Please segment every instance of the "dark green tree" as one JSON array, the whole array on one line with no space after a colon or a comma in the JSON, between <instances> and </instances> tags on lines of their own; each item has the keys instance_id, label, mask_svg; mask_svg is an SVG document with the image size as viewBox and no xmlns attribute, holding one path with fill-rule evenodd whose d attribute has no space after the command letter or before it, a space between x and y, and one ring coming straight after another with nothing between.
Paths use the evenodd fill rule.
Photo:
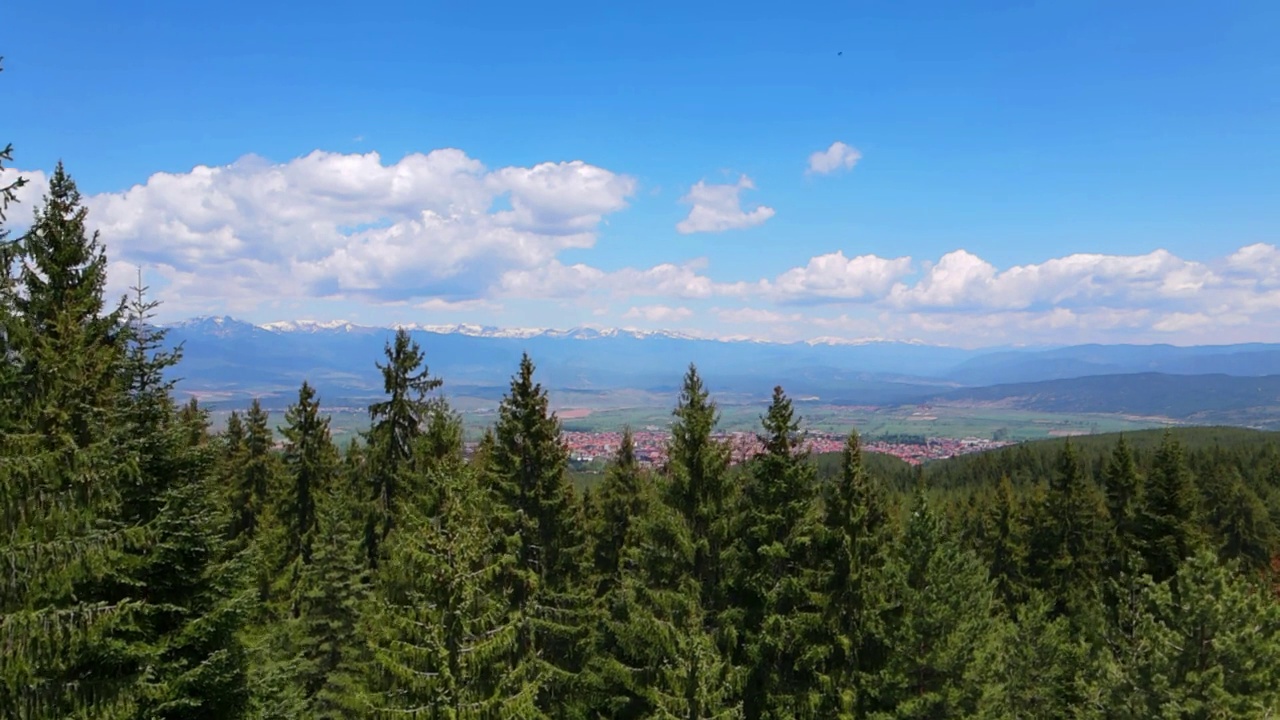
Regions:
<instances>
[{"instance_id":1,"label":"dark green tree","mask_svg":"<svg viewBox=\"0 0 1280 720\"><path fill-rule=\"evenodd\" d=\"M397 496L405 490L414 491L415 452L431 407L427 394L443 385L440 379L430 376L422 350L404 329L398 329L394 339L385 346L386 364L376 365L382 374L386 399L371 405L369 411L372 425L368 435L369 452L368 456L369 468L372 475L371 498L373 509L366 528L366 549L370 564L376 567L378 560L378 547L394 525L394 513L397 506Z\"/></svg>"},{"instance_id":2,"label":"dark green tree","mask_svg":"<svg viewBox=\"0 0 1280 720\"><path fill-rule=\"evenodd\" d=\"M163 350L164 333L149 326L155 304L143 301L145 288L139 288L131 312L130 348L125 368L127 381L124 418L129 437L128 452L137 460L138 476L126 493L122 514L127 523L139 529L125 548L131 560L123 572L110 576L106 584L119 596L144 598L132 625L113 635L103 649L118 643L121 653L137 666L136 701L139 718L233 718L242 716L248 705L247 659L238 638L243 615L237 593L239 573L223 545L224 520L215 499L216 468L213 445L191 443L205 428L202 414L182 419L172 401L172 382L164 374L181 359L178 352Z\"/></svg>"},{"instance_id":3,"label":"dark green tree","mask_svg":"<svg viewBox=\"0 0 1280 720\"><path fill-rule=\"evenodd\" d=\"M1203 540L1200 526L1198 492L1192 475L1186 464L1180 444L1170 433L1166 432L1147 479L1142 520L1142 543L1147 572L1159 583L1172 578L1183 560L1195 552Z\"/></svg>"},{"instance_id":4,"label":"dark green tree","mask_svg":"<svg viewBox=\"0 0 1280 720\"><path fill-rule=\"evenodd\" d=\"M277 512L284 535L283 555L277 559L276 566L282 568L297 562L305 565L310 563L317 529L317 498L333 485L337 467L337 449L333 446L329 429L330 418L321 415L319 400L314 389L305 381L299 391L297 402L288 408L285 416L287 424L279 430L286 440L283 454L288 482L286 493L279 500Z\"/></svg>"},{"instance_id":5,"label":"dark green tree","mask_svg":"<svg viewBox=\"0 0 1280 720\"><path fill-rule=\"evenodd\" d=\"M1070 614L1093 601L1101 573L1104 552L1105 508L1099 492L1087 475L1074 446L1068 441L1059 455L1056 472L1051 476L1045 501L1043 522L1038 529L1034 562L1041 586L1055 601L1059 614Z\"/></svg>"},{"instance_id":6,"label":"dark green tree","mask_svg":"<svg viewBox=\"0 0 1280 720\"><path fill-rule=\"evenodd\" d=\"M507 544L493 530L488 501L469 476L445 475L433 479L441 492L435 517L429 517L409 498L402 499L404 520L387 539L387 560L379 567L376 604L365 626L374 648L375 672L366 702L384 714L442 718L538 718L547 714L537 706L547 665L522 646L532 619L531 614L509 607L501 588L517 561L515 544Z\"/></svg>"},{"instance_id":7,"label":"dark green tree","mask_svg":"<svg viewBox=\"0 0 1280 720\"><path fill-rule=\"evenodd\" d=\"M813 641L814 650L823 653L821 668L823 678L821 716L831 718L860 718L867 710L865 687L876 682L876 676L883 667L890 649L883 645L888 602L885 572L886 552L892 538L885 492L880 481L869 474L864 465L859 435L852 430L843 449L840 477L824 489L824 519L815 548L821 583L823 622Z\"/></svg>"},{"instance_id":8,"label":"dark green tree","mask_svg":"<svg viewBox=\"0 0 1280 720\"><path fill-rule=\"evenodd\" d=\"M917 490L903 537L896 546L891 566L895 610L885 640L892 649L880 682L875 689L877 710L866 717L922 718L965 717L974 712L981 687L971 678L976 671L976 653L980 640L990 632L995 607L993 592L985 567L973 553L958 546L949 538L926 500L923 490Z\"/></svg>"},{"instance_id":9,"label":"dark green tree","mask_svg":"<svg viewBox=\"0 0 1280 720\"><path fill-rule=\"evenodd\" d=\"M790 399L776 386L769 409L762 420L764 451L754 459L743 490L735 530L736 541L730 550L732 608L725 613L725 624L739 631L736 660L745 669L743 709L745 719L814 716L819 706L819 659L810 656L808 643L820 621L820 609L814 601L813 590L818 580L814 560L813 543L817 528L814 499L816 487L814 469L802 448L803 441Z\"/></svg>"},{"instance_id":10,"label":"dark green tree","mask_svg":"<svg viewBox=\"0 0 1280 720\"><path fill-rule=\"evenodd\" d=\"M690 365L684 377L681 394L673 415L667 469L667 502L678 511L688 525L695 547L694 575L700 585L701 605L712 617L723 608L724 567L721 556L727 544L728 526L732 499L727 474L730 456L729 448L712 437L719 419L719 413L695 367Z\"/></svg>"},{"instance_id":11,"label":"dark green tree","mask_svg":"<svg viewBox=\"0 0 1280 720\"><path fill-rule=\"evenodd\" d=\"M1103 482L1108 512L1112 528L1108 550L1109 562L1109 574L1113 577L1132 566L1132 556L1137 552L1141 535L1142 481L1130 447L1122 435L1104 469Z\"/></svg>"},{"instance_id":12,"label":"dark green tree","mask_svg":"<svg viewBox=\"0 0 1280 720\"><path fill-rule=\"evenodd\" d=\"M125 561L121 551L131 531L120 520L121 491L133 483L136 473L132 457L121 449L129 431L121 416L123 358L119 309L108 311L102 298L106 260L96 236L85 235L85 212L73 183L60 166L30 231L16 243L3 245L0 292L0 517L0 562L6 568L0 581L0 716L26 718L101 714L129 705L133 677L130 664L101 643L101 638L132 622L139 607L138 594L116 595L103 589L103 577L118 573Z\"/></svg>"},{"instance_id":13,"label":"dark green tree","mask_svg":"<svg viewBox=\"0 0 1280 720\"><path fill-rule=\"evenodd\" d=\"M279 459L274 452L274 439L269 424L269 414L263 409L259 400L255 397L245 418L245 433L242 452L232 458L237 467L232 474L230 486L230 521L229 538L241 545L254 538L266 515L271 491L276 484L279 473Z\"/></svg>"},{"instance_id":14,"label":"dark green tree","mask_svg":"<svg viewBox=\"0 0 1280 720\"><path fill-rule=\"evenodd\" d=\"M622 552L631 524L639 518L644 511L644 500L646 496L646 478L636 459L633 433L626 427L619 447L593 500L599 506L597 523L593 530L593 552L597 594L605 594L620 578L622 569Z\"/></svg>"},{"instance_id":15,"label":"dark green tree","mask_svg":"<svg viewBox=\"0 0 1280 720\"><path fill-rule=\"evenodd\" d=\"M519 643L522 655L541 658L553 672L539 699L542 710L571 707L578 701L575 677L585 661L584 651L590 641L584 621L588 601L584 579L587 568L584 538L571 485L565 475L569 454L561 438L559 420L550 412L546 390L533 380L534 365L526 354L500 406L489 458L488 482L494 493L501 531L515 550L516 561L508 572L507 582L513 609L531 621L522 628Z\"/></svg>"}]
</instances>

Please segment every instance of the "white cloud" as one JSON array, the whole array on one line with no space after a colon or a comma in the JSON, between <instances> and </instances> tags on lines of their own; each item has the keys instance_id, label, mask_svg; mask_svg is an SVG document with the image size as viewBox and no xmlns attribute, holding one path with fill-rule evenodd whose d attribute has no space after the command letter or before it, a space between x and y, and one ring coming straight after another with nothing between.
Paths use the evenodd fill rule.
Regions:
<instances>
[{"instance_id":1,"label":"white cloud","mask_svg":"<svg viewBox=\"0 0 1280 720\"><path fill-rule=\"evenodd\" d=\"M625 268L609 273L581 263L567 266L554 261L536 269L507 271L502 277L498 287L504 296L539 298L573 298L596 294L603 294L616 297L661 296L689 299L702 299L718 295L742 294L747 289L744 283L731 284L717 283L699 272L706 264L706 260L678 265L666 262L647 269Z\"/></svg>"},{"instance_id":2,"label":"white cloud","mask_svg":"<svg viewBox=\"0 0 1280 720\"><path fill-rule=\"evenodd\" d=\"M681 199L682 203L692 205L689 215L675 226L679 233L686 234L704 232L717 232L754 227L763 223L775 214L774 209L761 205L746 211L742 206L740 196L741 190L754 189L754 183L744 174L737 183L710 185L701 180L692 187L687 195Z\"/></svg>"},{"instance_id":3,"label":"white cloud","mask_svg":"<svg viewBox=\"0 0 1280 720\"><path fill-rule=\"evenodd\" d=\"M881 298L900 279L912 271L912 263L909 257L889 259L867 254L847 259L842 252L836 252L811 258L806 266L794 268L783 273L774 280L763 284L767 292L780 298L801 300L818 298L848 300Z\"/></svg>"},{"instance_id":4,"label":"white cloud","mask_svg":"<svg viewBox=\"0 0 1280 720\"><path fill-rule=\"evenodd\" d=\"M0 187L6 187L22 178L26 181L22 187L16 189L14 200L5 211L6 219L4 225L15 234L28 226L32 219L34 211L40 204L48 188L48 176L41 170L29 171L7 167L0 170Z\"/></svg>"},{"instance_id":5,"label":"white cloud","mask_svg":"<svg viewBox=\"0 0 1280 720\"><path fill-rule=\"evenodd\" d=\"M798 313L785 313L767 309L751 307L744 307L740 308L715 308L713 312L717 318L724 322L734 324L756 324L769 325L785 323L797 323L804 322L804 316Z\"/></svg>"},{"instance_id":6,"label":"white cloud","mask_svg":"<svg viewBox=\"0 0 1280 720\"><path fill-rule=\"evenodd\" d=\"M863 156L860 151L840 141L836 141L824 151L818 151L810 154L807 173L812 174L829 174L841 170L851 170Z\"/></svg>"},{"instance_id":7,"label":"white cloud","mask_svg":"<svg viewBox=\"0 0 1280 720\"><path fill-rule=\"evenodd\" d=\"M690 309L683 307L672 307L664 305L650 305L646 306L633 306L622 316L627 319L642 319L651 323L665 323L678 322L688 319L693 314Z\"/></svg>"},{"instance_id":8,"label":"white cloud","mask_svg":"<svg viewBox=\"0 0 1280 720\"><path fill-rule=\"evenodd\" d=\"M182 290L184 303L196 298L234 298L247 305L273 298L350 298L378 302L433 298L453 302L480 298L503 272L549 264L563 249L592 247L602 218L625 208L637 185L633 179L578 161L490 170L458 149L444 149L425 154L411 154L388 166L377 153L345 154L319 152L278 165L249 155L226 167L197 167L186 173L159 173L129 190L87 198L92 223L102 231L114 258L151 267L171 282L166 301ZM496 200L505 197L510 209L493 210Z\"/></svg>"},{"instance_id":9,"label":"white cloud","mask_svg":"<svg viewBox=\"0 0 1280 720\"><path fill-rule=\"evenodd\" d=\"M989 262L963 249L943 255L938 262L927 267L923 276L913 285L897 283L888 298L896 306L906 308L999 309L1020 309L1119 303L1126 304L1160 301L1193 301L1203 289L1217 285L1221 279L1207 264L1182 259L1164 250L1133 256L1077 254L999 271Z\"/></svg>"},{"instance_id":10,"label":"white cloud","mask_svg":"<svg viewBox=\"0 0 1280 720\"><path fill-rule=\"evenodd\" d=\"M502 305L486 300L480 299L456 301L450 301L440 298L431 298L425 301L415 304L414 308L431 312L450 313L476 311L502 311Z\"/></svg>"}]
</instances>

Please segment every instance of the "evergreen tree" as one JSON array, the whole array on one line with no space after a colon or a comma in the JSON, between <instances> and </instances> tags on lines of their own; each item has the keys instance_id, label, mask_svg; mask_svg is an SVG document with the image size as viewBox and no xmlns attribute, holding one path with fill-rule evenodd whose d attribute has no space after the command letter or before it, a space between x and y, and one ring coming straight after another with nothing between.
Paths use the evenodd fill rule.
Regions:
<instances>
[{"instance_id":1,"label":"evergreen tree","mask_svg":"<svg viewBox=\"0 0 1280 720\"><path fill-rule=\"evenodd\" d=\"M1279 545L1277 533L1265 504L1255 491L1246 484L1238 469L1228 464L1211 469L1202 478L1202 494L1204 510L1201 514L1214 534L1223 561L1245 561L1253 568L1264 569Z\"/></svg>"},{"instance_id":2,"label":"evergreen tree","mask_svg":"<svg viewBox=\"0 0 1280 720\"><path fill-rule=\"evenodd\" d=\"M201 413L182 419L172 404L172 381L163 378L166 370L179 362L179 353L160 350L165 335L148 327L154 303L143 302L144 288L138 288L132 314L131 346L126 369L128 388L125 410L130 452L138 461L138 479L125 495L123 517L141 530L127 547L131 562L125 572L110 577L107 584L123 598L135 593L144 600L133 624L112 638L139 669L136 701L139 716L151 718L233 718L243 716L248 699L245 655L238 638L241 620L236 567L228 563L221 530L224 521L214 500L214 457L210 445L190 443L206 428Z\"/></svg>"},{"instance_id":3,"label":"evergreen tree","mask_svg":"<svg viewBox=\"0 0 1280 720\"><path fill-rule=\"evenodd\" d=\"M1091 603L1100 576L1103 553L1104 506L1096 488L1086 474L1073 445L1068 441L1059 455L1057 471L1051 477L1046 498L1044 521L1039 530L1039 541L1035 550L1037 569L1041 584L1054 600L1059 614L1068 614Z\"/></svg>"},{"instance_id":4,"label":"evergreen tree","mask_svg":"<svg viewBox=\"0 0 1280 720\"><path fill-rule=\"evenodd\" d=\"M209 427L209 415L207 410L200 406L197 398L192 396L179 412L177 421L187 431L186 444L193 446L204 444L210 440Z\"/></svg>"},{"instance_id":5,"label":"evergreen tree","mask_svg":"<svg viewBox=\"0 0 1280 720\"><path fill-rule=\"evenodd\" d=\"M1113 529L1109 545L1110 575L1114 577L1124 568L1128 568L1131 564L1130 557L1137 549L1141 533L1142 484L1134 458L1125 437L1121 436L1111 457L1104 470L1103 478L1108 512Z\"/></svg>"},{"instance_id":6,"label":"evergreen tree","mask_svg":"<svg viewBox=\"0 0 1280 720\"><path fill-rule=\"evenodd\" d=\"M1174 577L1182 561L1194 552L1202 540L1198 512L1198 496L1194 480L1186 465L1181 445L1166 431L1149 476L1144 497L1142 540L1147 572L1159 583Z\"/></svg>"},{"instance_id":7,"label":"evergreen tree","mask_svg":"<svg viewBox=\"0 0 1280 720\"><path fill-rule=\"evenodd\" d=\"M744 716L749 720L767 717L812 717L817 711L818 699L817 660L808 653L806 639L813 635L820 613L812 597L816 579L812 545L817 523L813 515L815 483L813 467L801 449L802 439L792 405L780 386L775 388L769 409L762 420L764 452L754 459L743 493L731 553L733 572L731 587L732 609L726 613L725 624L740 630L737 646L737 660L746 670L743 703Z\"/></svg>"},{"instance_id":8,"label":"evergreen tree","mask_svg":"<svg viewBox=\"0 0 1280 720\"><path fill-rule=\"evenodd\" d=\"M593 529L594 567L598 594L603 594L620 579L622 568L622 550L631 525L644 512L645 476L636 459L633 434L628 426L624 431L619 448L605 475L597 495L592 495L592 502L599 507L597 524Z\"/></svg>"},{"instance_id":9,"label":"evergreen tree","mask_svg":"<svg viewBox=\"0 0 1280 720\"><path fill-rule=\"evenodd\" d=\"M620 553L621 573L601 598L600 621L590 667L596 701L594 716L624 719L653 717L692 720L741 717L738 673L717 645L710 629L714 623L700 606L699 587L693 575L695 549L690 530L681 515L663 502L655 484L642 483L637 514L631 519Z\"/></svg>"},{"instance_id":10,"label":"evergreen tree","mask_svg":"<svg viewBox=\"0 0 1280 720\"><path fill-rule=\"evenodd\" d=\"M866 711L864 688L873 683L890 650L883 645L886 604L885 552L891 541L887 503L883 486L865 469L858 433L852 431L843 450L840 478L826 487L824 507L825 517L816 548L821 581L824 622L815 639L815 650L823 652L823 704L820 716L830 718L861 717Z\"/></svg>"},{"instance_id":11,"label":"evergreen tree","mask_svg":"<svg viewBox=\"0 0 1280 720\"><path fill-rule=\"evenodd\" d=\"M1158 583L1144 577L1136 583L1138 591L1124 609L1133 617L1125 626L1133 629L1110 643L1112 651L1106 672L1097 676L1096 704L1105 709L1105 717L1130 718L1165 717L1217 718L1273 716L1280 708L1280 607L1262 586L1219 564L1212 553L1202 548L1184 561L1173 581Z\"/></svg>"},{"instance_id":12,"label":"evergreen tree","mask_svg":"<svg viewBox=\"0 0 1280 720\"><path fill-rule=\"evenodd\" d=\"M444 718L533 718L545 716L537 706L545 665L521 645L532 619L530 615L505 603L501 588L517 561L514 544L495 543L486 502L471 478L454 475L434 478L441 491L437 516L430 519L409 498L403 499L404 522L388 537L388 558L379 569L377 603L366 627L373 645L377 671L368 703L384 713Z\"/></svg>"},{"instance_id":13,"label":"evergreen tree","mask_svg":"<svg viewBox=\"0 0 1280 720\"><path fill-rule=\"evenodd\" d=\"M975 658L973 681L981 693L977 705L977 717L1004 720L1010 718L1061 718L1081 715L1087 706L1080 695L1079 680L1087 666L1086 649L1073 635L1066 617L1054 617L1054 603L1040 592L1032 591L1027 601L1015 607L1013 617L998 619L987 634L978 640L982 643Z\"/></svg>"},{"instance_id":14,"label":"evergreen tree","mask_svg":"<svg viewBox=\"0 0 1280 720\"><path fill-rule=\"evenodd\" d=\"M588 607L582 582L585 569L584 537L578 523L577 505L565 474L569 454L561 439L559 421L549 410L547 392L533 380L534 365L526 354L501 404L490 455L489 480L496 500L502 532L517 554L507 578L513 609L530 620L522 629L519 644L522 656L541 658L549 668L557 670L540 698L540 707L566 709L575 702L573 680L585 659L581 656L589 639L584 636L583 615Z\"/></svg>"},{"instance_id":15,"label":"evergreen tree","mask_svg":"<svg viewBox=\"0 0 1280 720\"><path fill-rule=\"evenodd\" d=\"M279 429L285 438L284 461L289 481L285 495L280 499L278 513L284 533L283 555L277 559L277 567L284 567L297 561L304 565L311 563L312 548L317 530L317 498L330 488L336 470L337 452L332 443L329 430L330 418L321 416L319 402L314 389L305 380L300 389L297 402L286 410L286 426Z\"/></svg>"},{"instance_id":16,"label":"evergreen tree","mask_svg":"<svg viewBox=\"0 0 1280 720\"><path fill-rule=\"evenodd\" d=\"M243 539L250 540L254 537L267 512L271 490L279 474L278 459L273 451L274 441L269 424L269 414L262 408L259 400L255 397L245 418L245 437L230 487L230 539L234 541Z\"/></svg>"},{"instance_id":17,"label":"evergreen tree","mask_svg":"<svg viewBox=\"0 0 1280 720\"><path fill-rule=\"evenodd\" d=\"M721 555L727 543L731 496L727 473L730 456L728 447L711 437L719 420L719 413L695 367L691 364L684 378L681 394L673 415L667 470L668 503L679 512L689 526L695 547L694 576L700 585L701 605L712 616L723 609L723 564Z\"/></svg>"},{"instance_id":18,"label":"evergreen tree","mask_svg":"<svg viewBox=\"0 0 1280 720\"><path fill-rule=\"evenodd\" d=\"M431 406L425 395L443 385L441 380L430 376L421 348L404 329L399 329L392 342L388 342L384 351L387 362L377 366L383 377L386 399L370 406L369 411L372 424L369 434L369 460L372 477L371 499L374 507L366 528L366 549L370 564L376 567L378 560L378 547L394 525L394 515L399 494L407 490L412 491L415 451Z\"/></svg>"},{"instance_id":19,"label":"evergreen tree","mask_svg":"<svg viewBox=\"0 0 1280 720\"><path fill-rule=\"evenodd\" d=\"M1026 574L1029 551L1027 543L1029 532L1024 521L1022 508L1007 474L1002 476L985 518L987 534L984 546L987 561L998 597L1009 609L1022 602L1027 592Z\"/></svg>"},{"instance_id":20,"label":"evergreen tree","mask_svg":"<svg viewBox=\"0 0 1280 720\"><path fill-rule=\"evenodd\" d=\"M86 227L87 211L74 181L59 162L50 180L48 194L25 235L20 239L17 257L20 269L14 293L9 301L25 329L13 324L14 335L26 337L27 343L14 357L21 369L13 401L24 405L34 414L35 431L48 438L46 447L70 441L80 448L91 445L118 392L123 302L108 310L103 295L106 279L107 260L97 232L89 234Z\"/></svg>"},{"instance_id":21,"label":"evergreen tree","mask_svg":"<svg viewBox=\"0 0 1280 720\"><path fill-rule=\"evenodd\" d=\"M133 462L120 448L128 432L120 418L120 376L123 362L118 309L107 313L102 295L106 261L96 236L85 235L85 212L73 183L59 164L31 230L15 244L4 244L0 309L0 499L4 531L0 535L0 560L6 569L0 582L0 716L24 718L83 716L128 710L132 668L100 640L130 622L139 605L136 594L118 597L102 590L102 578L120 571L128 529L119 522L121 490L133 481Z\"/></svg>"},{"instance_id":22,"label":"evergreen tree","mask_svg":"<svg viewBox=\"0 0 1280 720\"><path fill-rule=\"evenodd\" d=\"M875 692L877 709L867 717L921 718L960 717L974 713L980 688L975 682L977 642L990 631L994 606L993 592L985 568L975 555L957 546L945 533L921 489L917 491L904 535L897 545L891 565L894 612L885 638L892 650Z\"/></svg>"}]
</instances>

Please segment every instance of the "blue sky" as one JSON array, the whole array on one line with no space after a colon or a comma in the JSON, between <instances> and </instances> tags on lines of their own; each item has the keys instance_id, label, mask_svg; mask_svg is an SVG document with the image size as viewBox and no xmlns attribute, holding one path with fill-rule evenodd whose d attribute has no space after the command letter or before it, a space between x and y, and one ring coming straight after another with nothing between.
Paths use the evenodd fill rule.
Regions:
<instances>
[{"instance_id":1,"label":"blue sky","mask_svg":"<svg viewBox=\"0 0 1280 720\"><path fill-rule=\"evenodd\" d=\"M780 339L888 337L965 344L1096 341L1176 342L1280 341L1280 184L1280 5L1273 2L697 3L333 3L231 2L14 3L7 9L0 94L8 111L0 139L16 144L15 165L34 178L28 202L36 202L41 177L60 157L83 189L122 279L129 265L144 264L171 317L223 312L259 322L296 318L534 326L629 325ZM823 150L832 158L815 173L809 159Z\"/></svg>"}]
</instances>

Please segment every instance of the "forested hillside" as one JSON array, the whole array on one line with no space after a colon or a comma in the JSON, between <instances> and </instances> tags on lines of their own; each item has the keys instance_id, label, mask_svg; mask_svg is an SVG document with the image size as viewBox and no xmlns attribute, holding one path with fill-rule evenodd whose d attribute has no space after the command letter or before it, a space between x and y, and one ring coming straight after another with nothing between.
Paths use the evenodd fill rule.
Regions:
<instances>
[{"instance_id":1,"label":"forested hillside","mask_svg":"<svg viewBox=\"0 0 1280 720\"><path fill-rule=\"evenodd\" d=\"M1114 413L1172 418L1196 422L1220 422L1229 418L1233 424L1274 428L1280 415L1280 374L1252 377L1240 377L1218 374L1188 376L1153 373L1137 373L1122 375L1101 375L1030 383L1004 384L950 391L937 397L936 402L955 403L993 404L1003 407L1059 412Z\"/></svg>"},{"instance_id":2,"label":"forested hillside","mask_svg":"<svg viewBox=\"0 0 1280 720\"><path fill-rule=\"evenodd\" d=\"M867 467L853 431L838 464L818 464L798 451L803 425L783 387L776 388L759 430L765 449L750 462L730 469L728 450L714 440L718 409L694 366L684 375L666 467L653 473L639 467L628 436L596 489L578 495L567 480L567 451L530 357L511 358L513 375L496 420L473 456L464 457L460 423L420 347L401 331L376 359L385 393L369 407L370 430L345 448L332 442L322 398L304 381L287 413L268 414L255 402L215 429L195 401L176 408L170 389L181 358L152 326L144 287L123 303L103 296L107 258L71 179L59 166L29 232L2 245L5 273L0 290L0 478L5 528L0 537L0 716L19 718L782 718L1273 717L1280 709L1280 607L1277 587L1280 457L1269 439L1184 447L1171 433L1138 445L1021 447L916 472Z\"/></svg>"}]
</instances>

